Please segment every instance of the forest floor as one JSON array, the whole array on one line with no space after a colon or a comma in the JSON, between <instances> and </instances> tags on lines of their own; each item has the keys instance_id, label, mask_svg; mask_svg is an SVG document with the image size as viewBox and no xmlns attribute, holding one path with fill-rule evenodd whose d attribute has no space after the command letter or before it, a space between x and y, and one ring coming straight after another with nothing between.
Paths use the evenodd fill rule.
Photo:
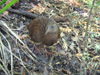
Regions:
<instances>
[{"instance_id":1,"label":"forest floor","mask_svg":"<svg viewBox=\"0 0 100 75\"><path fill-rule=\"evenodd\" d=\"M12 75L10 74L19 75L100 75L100 7L98 7L94 6L90 19L89 18L90 12L90 8L88 3L82 2L84 3L79 2L79 3L74 1L74 2L65 2L62 0L54 0L46 1L44 0L39 2L38 0L20 0L7 11L6 11L1 15L0 16L0 20L3 21L0 25L0 29L2 29L0 33L0 49L1 47L0 56L0 75ZM40 52L38 52L34 46L34 44L30 38L29 35L27 27L32 19L33 19L39 16L44 16L48 17L53 16L59 26L61 31L60 38L59 40L58 38L58 43L49 48L50 47L46 47L47 52L52 52L52 54L48 55L44 54L44 49L39 47ZM88 24L88 30L86 30L87 26ZM84 34L88 33L88 35L87 36ZM85 37L87 38L85 40L84 36ZM4 25L6 22L6 26ZM29 14L32 13L31 15Z\"/></svg>"}]
</instances>

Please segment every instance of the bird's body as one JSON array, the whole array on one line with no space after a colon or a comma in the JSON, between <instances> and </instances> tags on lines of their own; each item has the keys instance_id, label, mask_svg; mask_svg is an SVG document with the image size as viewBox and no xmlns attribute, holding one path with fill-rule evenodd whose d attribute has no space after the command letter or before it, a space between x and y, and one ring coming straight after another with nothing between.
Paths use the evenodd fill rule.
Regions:
<instances>
[{"instance_id":1,"label":"bird's body","mask_svg":"<svg viewBox=\"0 0 100 75\"><path fill-rule=\"evenodd\" d=\"M42 17L38 17L40 18L37 18L31 21L31 22L28 27L30 38L31 36L32 41L37 42L35 43L40 43L45 45L50 46L57 42L57 41L60 36L60 31L59 27L53 18Z\"/></svg>"}]
</instances>

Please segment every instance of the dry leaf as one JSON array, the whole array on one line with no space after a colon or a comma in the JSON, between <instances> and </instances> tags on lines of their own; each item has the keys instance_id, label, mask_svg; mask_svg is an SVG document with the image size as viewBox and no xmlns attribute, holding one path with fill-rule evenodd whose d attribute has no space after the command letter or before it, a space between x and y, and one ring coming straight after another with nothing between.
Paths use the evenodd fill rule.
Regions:
<instances>
[{"instance_id":1,"label":"dry leaf","mask_svg":"<svg viewBox=\"0 0 100 75\"><path fill-rule=\"evenodd\" d=\"M60 64L60 62L55 63L58 64Z\"/></svg>"},{"instance_id":2,"label":"dry leaf","mask_svg":"<svg viewBox=\"0 0 100 75\"><path fill-rule=\"evenodd\" d=\"M28 60L29 59L25 58L25 61L28 62Z\"/></svg>"},{"instance_id":3,"label":"dry leaf","mask_svg":"<svg viewBox=\"0 0 100 75\"><path fill-rule=\"evenodd\" d=\"M77 57L83 56L83 54L82 54L78 53L74 55Z\"/></svg>"},{"instance_id":4,"label":"dry leaf","mask_svg":"<svg viewBox=\"0 0 100 75\"><path fill-rule=\"evenodd\" d=\"M67 33L67 32L71 32L71 30L68 26L67 28L60 28L60 30Z\"/></svg>"},{"instance_id":5,"label":"dry leaf","mask_svg":"<svg viewBox=\"0 0 100 75\"><path fill-rule=\"evenodd\" d=\"M71 16L75 19L78 17L75 16Z\"/></svg>"},{"instance_id":6,"label":"dry leaf","mask_svg":"<svg viewBox=\"0 0 100 75\"><path fill-rule=\"evenodd\" d=\"M30 10L28 11L31 12L36 12L34 13L38 12L41 13L45 11L45 9L39 2L38 5L31 4L33 8Z\"/></svg>"},{"instance_id":7,"label":"dry leaf","mask_svg":"<svg viewBox=\"0 0 100 75\"><path fill-rule=\"evenodd\" d=\"M63 43L62 48L66 50L68 50L68 46L65 39L63 37L62 39Z\"/></svg>"},{"instance_id":8,"label":"dry leaf","mask_svg":"<svg viewBox=\"0 0 100 75\"><path fill-rule=\"evenodd\" d=\"M94 56L93 59L94 61L99 60L100 56Z\"/></svg>"},{"instance_id":9,"label":"dry leaf","mask_svg":"<svg viewBox=\"0 0 100 75\"><path fill-rule=\"evenodd\" d=\"M17 38L22 39L22 36L20 35L17 36L19 37Z\"/></svg>"},{"instance_id":10,"label":"dry leaf","mask_svg":"<svg viewBox=\"0 0 100 75\"><path fill-rule=\"evenodd\" d=\"M21 35L23 36L19 35L17 36L21 39L24 39L29 37L29 35L25 34Z\"/></svg>"},{"instance_id":11,"label":"dry leaf","mask_svg":"<svg viewBox=\"0 0 100 75\"><path fill-rule=\"evenodd\" d=\"M80 6L80 3L76 2L78 1L72 0L64 0L64 2L68 2L73 5L77 7Z\"/></svg>"},{"instance_id":12,"label":"dry leaf","mask_svg":"<svg viewBox=\"0 0 100 75\"><path fill-rule=\"evenodd\" d=\"M6 11L2 14L4 15L8 15L8 11Z\"/></svg>"},{"instance_id":13,"label":"dry leaf","mask_svg":"<svg viewBox=\"0 0 100 75\"><path fill-rule=\"evenodd\" d=\"M73 42L74 41L78 41L78 36L74 37L72 37Z\"/></svg>"},{"instance_id":14,"label":"dry leaf","mask_svg":"<svg viewBox=\"0 0 100 75\"><path fill-rule=\"evenodd\" d=\"M7 4L13 0L7 0L6 3Z\"/></svg>"},{"instance_id":15,"label":"dry leaf","mask_svg":"<svg viewBox=\"0 0 100 75\"><path fill-rule=\"evenodd\" d=\"M73 50L74 50L75 44L72 42L71 46L70 44L70 49Z\"/></svg>"},{"instance_id":16,"label":"dry leaf","mask_svg":"<svg viewBox=\"0 0 100 75\"><path fill-rule=\"evenodd\" d=\"M86 25L88 23L84 21L80 23L83 25Z\"/></svg>"}]
</instances>

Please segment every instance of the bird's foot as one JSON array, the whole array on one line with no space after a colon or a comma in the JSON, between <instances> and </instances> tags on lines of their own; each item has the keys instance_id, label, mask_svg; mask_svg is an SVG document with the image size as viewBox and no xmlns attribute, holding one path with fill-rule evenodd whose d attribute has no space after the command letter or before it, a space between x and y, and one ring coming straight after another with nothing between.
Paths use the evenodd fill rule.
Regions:
<instances>
[{"instance_id":1,"label":"bird's foot","mask_svg":"<svg viewBox=\"0 0 100 75\"><path fill-rule=\"evenodd\" d=\"M35 44L34 47L37 51L39 54L40 52L40 51Z\"/></svg>"},{"instance_id":2,"label":"bird's foot","mask_svg":"<svg viewBox=\"0 0 100 75\"><path fill-rule=\"evenodd\" d=\"M48 55L52 55L54 53L52 52L48 52L46 48L44 48L44 53L46 56L47 59Z\"/></svg>"}]
</instances>

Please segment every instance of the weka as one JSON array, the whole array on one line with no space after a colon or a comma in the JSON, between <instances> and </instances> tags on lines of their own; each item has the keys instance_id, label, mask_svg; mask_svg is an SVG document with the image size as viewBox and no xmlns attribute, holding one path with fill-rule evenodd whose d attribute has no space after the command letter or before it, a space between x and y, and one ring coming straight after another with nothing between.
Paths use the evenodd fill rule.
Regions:
<instances>
[{"instance_id":1,"label":"weka","mask_svg":"<svg viewBox=\"0 0 100 75\"><path fill-rule=\"evenodd\" d=\"M60 31L59 27L56 22L53 18L41 17L39 17L35 19L31 21L31 22L28 26L29 34L33 42L40 43L47 46L50 46L57 42L57 41L60 36Z\"/></svg>"}]
</instances>

